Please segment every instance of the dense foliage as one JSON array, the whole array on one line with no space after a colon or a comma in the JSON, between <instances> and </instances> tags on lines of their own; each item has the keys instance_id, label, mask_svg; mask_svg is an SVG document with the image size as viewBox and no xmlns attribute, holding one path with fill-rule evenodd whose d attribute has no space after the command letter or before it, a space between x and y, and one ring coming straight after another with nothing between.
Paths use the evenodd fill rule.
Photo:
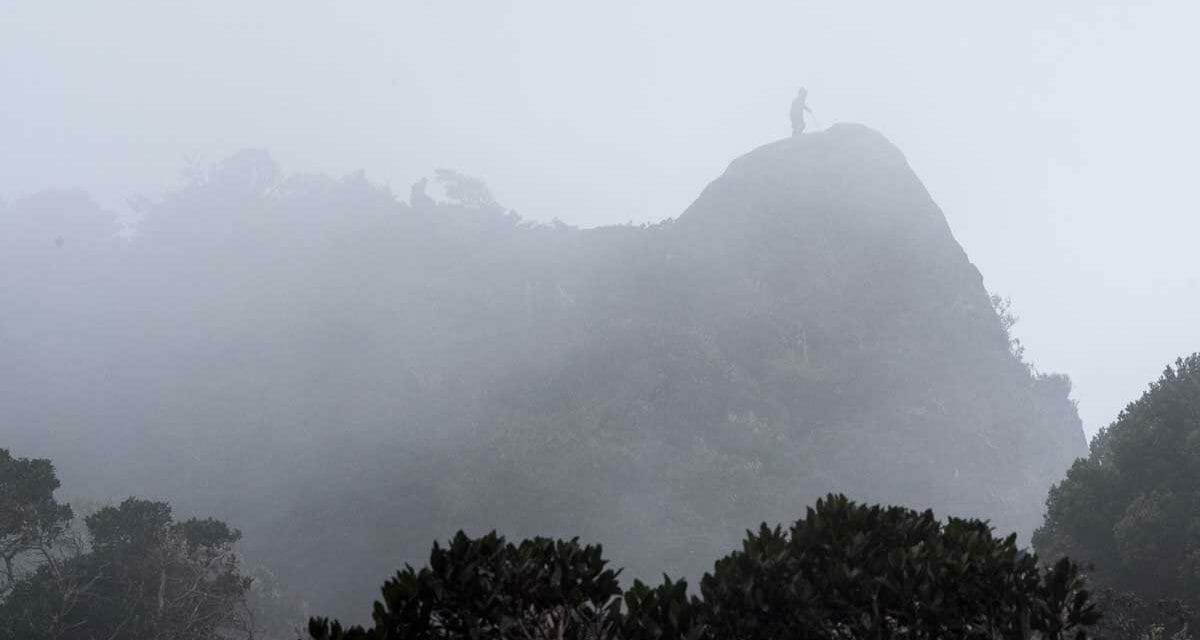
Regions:
<instances>
[{"instance_id":1,"label":"dense foliage","mask_svg":"<svg viewBox=\"0 0 1200 640\"><path fill-rule=\"evenodd\" d=\"M758 532L749 534L742 549L718 561L712 574L705 576L700 585L714 637L762 640L789 637L836 638L1025 638L1033 631L1045 638L1083 637L1082 629L1099 619L1073 563L1064 558L1047 570L1039 569L1036 557L1018 550L1014 535L996 539L986 522L951 518L944 526L930 511L919 512L899 507L862 506L838 495L821 500L787 531L763 525Z\"/></svg>"},{"instance_id":2,"label":"dense foliage","mask_svg":"<svg viewBox=\"0 0 1200 640\"><path fill-rule=\"evenodd\" d=\"M77 192L50 192L0 205L1 408L17 430L4 445L51 453L68 485L93 500L153 490L183 512L217 515L244 530L243 552L343 618L383 579L378 559L397 565L421 556L440 531L499 529L519 538L546 535L597 540L632 576L697 576L753 522L781 522L828 491L988 519L1001 531L1033 531L1047 489L1085 446L1064 377L1035 375L1020 359L978 273L900 151L864 126L842 126L764 146L736 160L679 218L652 225L578 229L560 223L532 224L498 205L481 182L445 170L403 199L362 176L287 175L262 151L245 151L192 175L172 193L135 201L138 221L124 240L113 237L118 217Z\"/></svg>"},{"instance_id":3,"label":"dense foliage","mask_svg":"<svg viewBox=\"0 0 1200 640\"><path fill-rule=\"evenodd\" d=\"M32 564L50 559L55 542L62 536L73 515L71 507L57 502L53 495L60 485L52 463L45 459L14 458L7 449L0 448L0 558L3 562L3 572L0 576L0 601L7 596Z\"/></svg>"},{"instance_id":4,"label":"dense foliage","mask_svg":"<svg viewBox=\"0 0 1200 640\"><path fill-rule=\"evenodd\" d=\"M1100 617L1073 563L1065 557L1046 570L1039 567L1036 557L1019 551L1012 536L997 539L983 521L951 519L944 525L928 511L861 505L835 494L822 499L788 530L766 527L748 535L741 549L718 561L701 582L701 598L688 597L686 582L667 579L655 589L638 582L621 598L615 572L607 569L599 547L538 538L512 546L493 533L476 540L459 533L445 549L435 544L427 567L417 571L410 566L384 585L382 602L375 604L374 627L345 629L338 623L316 618L309 626L314 640L423 639L602 640L773 640L787 638L909 638L1048 639L1083 638Z\"/></svg>"},{"instance_id":5,"label":"dense foliage","mask_svg":"<svg viewBox=\"0 0 1200 640\"><path fill-rule=\"evenodd\" d=\"M1092 564L1095 583L1132 595L1143 604L1129 607L1134 617L1161 619L1155 603L1176 603L1175 608L1195 609L1200 602L1200 354L1195 354L1170 366L1139 400L1130 404L1111 425L1101 430L1092 441L1089 457L1076 461L1064 480L1049 491L1045 524L1032 538L1037 549L1047 556L1065 553Z\"/></svg>"},{"instance_id":6,"label":"dense foliage","mask_svg":"<svg viewBox=\"0 0 1200 640\"><path fill-rule=\"evenodd\" d=\"M408 566L383 586L383 602L374 608L375 627L369 632L356 627L344 633L339 624L314 619L309 630L316 639L399 638L446 638L554 640L563 638L604 637L610 633L616 596L620 593L616 572L607 568L600 546L580 546L577 540L566 541L537 538L513 545L494 533L473 540L461 532L444 548L434 543L428 566L418 571Z\"/></svg>"},{"instance_id":7,"label":"dense foliage","mask_svg":"<svg viewBox=\"0 0 1200 640\"><path fill-rule=\"evenodd\" d=\"M242 574L232 547L241 534L215 519L175 521L167 503L130 498L117 506L103 507L85 518L86 535L71 530L71 511L53 500L52 490L58 483L49 461L12 458L7 450L0 450L0 526L5 531L6 589L0 593L0 640L90 640L96 638L147 638L181 640L210 640L219 637L253 637L253 622L246 598L251 581Z\"/></svg>"}]
</instances>

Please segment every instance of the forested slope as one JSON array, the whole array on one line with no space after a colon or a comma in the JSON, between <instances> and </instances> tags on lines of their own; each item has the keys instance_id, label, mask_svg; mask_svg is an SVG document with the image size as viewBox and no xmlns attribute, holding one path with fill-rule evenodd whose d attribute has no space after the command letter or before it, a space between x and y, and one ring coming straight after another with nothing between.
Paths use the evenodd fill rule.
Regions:
<instances>
[{"instance_id":1,"label":"forested slope","mask_svg":"<svg viewBox=\"0 0 1200 640\"><path fill-rule=\"evenodd\" d=\"M244 548L326 612L346 617L400 561L419 559L432 540L460 527L479 533L496 527L512 536L573 535L605 541L615 562L631 569L697 574L751 522L793 520L803 506L825 492L988 518L1001 530L1032 531L1047 489L1085 448L1065 377L1035 375L1017 355L977 272L901 153L876 132L853 124L764 145L735 161L680 217L654 225L588 229L528 224L493 202L482 185L457 175L443 174L447 197L438 203L415 193L407 204L361 177L284 176L264 152L242 152L159 200L139 204L144 217L130 240L113 239L114 217L75 192L44 193L0 208L0 403L5 445L57 461L67 494L102 498L133 494L167 498L181 510L214 513L244 530Z\"/></svg>"}]
</instances>

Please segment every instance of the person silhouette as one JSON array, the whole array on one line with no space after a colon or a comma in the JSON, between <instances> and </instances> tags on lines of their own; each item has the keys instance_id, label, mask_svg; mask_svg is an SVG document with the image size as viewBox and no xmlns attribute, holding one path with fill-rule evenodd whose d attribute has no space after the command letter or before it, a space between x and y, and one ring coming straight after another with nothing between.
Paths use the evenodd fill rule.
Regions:
<instances>
[{"instance_id":1,"label":"person silhouette","mask_svg":"<svg viewBox=\"0 0 1200 640\"><path fill-rule=\"evenodd\" d=\"M797 136L803 133L805 126L804 116L805 112L812 114L811 109L806 105L807 95L807 88L801 87L791 105L791 109L790 114L792 126L792 135Z\"/></svg>"}]
</instances>

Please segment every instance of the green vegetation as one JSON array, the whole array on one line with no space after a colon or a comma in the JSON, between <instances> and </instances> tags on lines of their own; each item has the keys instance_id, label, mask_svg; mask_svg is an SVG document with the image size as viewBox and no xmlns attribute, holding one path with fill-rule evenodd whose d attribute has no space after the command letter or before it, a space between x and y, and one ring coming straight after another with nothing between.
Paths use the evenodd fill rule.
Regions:
<instances>
[{"instance_id":1,"label":"green vegetation","mask_svg":"<svg viewBox=\"0 0 1200 640\"><path fill-rule=\"evenodd\" d=\"M1018 549L1015 535L997 539L984 521L951 518L943 526L930 511L920 512L898 507L862 506L839 496L828 496L787 531L765 527L747 537L742 549L717 562L713 573L703 578L701 587L714 637L760 640L789 637L834 638L1028 638L1031 632L1042 638L1085 637L1081 630L1099 620L1075 564L1064 557L1048 569L1039 569L1037 558Z\"/></svg>"},{"instance_id":2,"label":"green vegetation","mask_svg":"<svg viewBox=\"0 0 1200 640\"><path fill-rule=\"evenodd\" d=\"M175 521L166 503L130 498L118 506L102 508L85 518L86 534L73 530L71 508L57 503L52 494L59 484L49 460L13 458L7 450L0 449L0 543L5 563L0 602L0 640L91 640L95 638L134 638L186 640L209 640L238 633L247 638L254 626L247 600L250 579L242 575L233 548L241 533L214 519Z\"/></svg>"},{"instance_id":3,"label":"green vegetation","mask_svg":"<svg viewBox=\"0 0 1200 640\"><path fill-rule=\"evenodd\" d=\"M461 532L444 549L435 543L427 566L416 572L410 565L383 586L383 603L374 609L375 628L369 633L357 628L344 633L339 624L315 619L310 625L310 633L317 639L388 638L494 638L519 637L542 640L561 638L606 637L611 631L619 589L616 572L607 568L599 546L580 546L577 540L566 541L538 538L513 545L494 533L472 540Z\"/></svg>"},{"instance_id":4,"label":"green vegetation","mask_svg":"<svg viewBox=\"0 0 1200 640\"><path fill-rule=\"evenodd\" d=\"M1089 457L1076 461L1063 481L1050 490L1045 525L1033 537L1034 546L1045 555L1067 554L1094 566L1090 577L1097 585L1113 591L1108 596L1120 610L1129 628L1174 620L1174 629L1193 618L1192 611L1200 600L1200 354L1195 354L1170 366L1139 400L1128 405L1115 422L1100 431L1092 440Z\"/></svg>"},{"instance_id":5,"label":"green vegetation","mask_svg":"<svg viewBox=\"0 0 1200 640\"><path fill-rule=\"evenodd\" d=\"M219 514L245 533L240 548L306 599L345 620L385 577L379 564L423 556L430 541L448 531L504 531L517 540L540 535L598 540L627 576L651 580L663 572L696 580L751 522L784 522L827 492L987 519L1002 533L1028 534L1039 524L1044 494L1086 446L1065 378L1031 372L1008 332L1012 314L991 301L980 276L903 155L881 135L862 126L841 125L750 151L733 162L679 218L652 225L586 229L524 221L498 204L482 182L445 170L405 200L362 176L288 175L263 151L244 151L192 176L169 194L139 201L136 233L124 241L111 238L115 216L76 192L52 192L7 203L0 212L0 298L6 339L0 341L0 405L15 428L6 448L47 452L81 498L104 499L152 490L182 513Z\"/></svg>"},{"instance_id":6,"label":"green vegetation","mask_svg":"<svg viewBox=\"0 0 1200 640\"><path fill-rule=\"evenodd\" d=\"M0 449L0 558L4 564L4 572L0 576L0 598L6 597L15 588L33 557L49 562L54 545L64 534L73 516L72 508L56 501L53 495L60 485L52 463L44 459L13 458L7 449Z\"/></svg>"},{"instance_id":7,"label":"green vegetation","mask_svg":"<svg viewBox=\"0 0 1200 640\"><path fill-rule=\"evenodd\" d=\"M747 536L742 549L720 560L701 582L701 598L688 597L686 583L668 578L656 589L636 581L622 601L615 571L607 569L599 547L539 538L512 545L493 533L475 540L460 532L444 549L435 543L428 566L418 571L409 566L383 586L383 601L375 605L373 627L344 629L339 623L315 618L309 625L314 640L452 639L513 640L611 639L634 640L904 638L1045 639L1085 638L1100 616L1083 585L1077 565L1064 558L1048 569L1039 568L1036 557L1017 550L1014 536L997 539L984 521L950 519L944 526L929 512L856 504L843 496L829 495L786 531L765 526Z\"/></svg>"}]
</instances>

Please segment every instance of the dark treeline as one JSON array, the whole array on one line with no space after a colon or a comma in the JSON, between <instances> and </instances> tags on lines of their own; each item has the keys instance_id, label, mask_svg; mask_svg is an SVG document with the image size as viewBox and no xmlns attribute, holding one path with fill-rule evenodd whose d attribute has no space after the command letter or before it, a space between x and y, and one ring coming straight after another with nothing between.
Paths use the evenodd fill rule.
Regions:
<instances>
[{"instance_id":1,"label":"dark treeline","mask_svg":"<svg viewBox=\"0 0 1200 640\"><path fill-rule=\"evenodd\" d=\"M1067 558L1044 563L1018 547L1015 534L997 538L987 522L950 518L943 524L929 511L863 505L830 494L787 529L763 525L747 535L739 549L718 560L690 592L686 581L665 577L657 587L634 579L626 590L598 546L541 537L512 544L494 533L475 539L460 532L444 547L435 544L425 567L406 566L385 584L368 626L346 626L323 617L309 620L308 635L317 640L388 638L602 639L645 640L728 638L1107 638L1117 640L1190 639L1189 626L1195 622L1194 539L1195 452L1188 443L1200 437L1200 353L1178 362L1092 441L1091 456L1077 461L1065 480L1050 491L1046 519L1033 540L1048 561L1064 551L1089 562L1083 567ZM60 481L50 460L19 458L0 448L0 638L82 640L98 637L203 639L295 637L302 612L284 599L268 575L249 576L234 547L241 533L212 518L176 521L168 504L133 497L82 516L55 498Z\"/></svg>"},{"instance_id":2,"label":"dark treeline","mask_svg":"<svg viewBox=\"0 0 1200 640\"><path fill-rule=\"evenodd\" d=\"M473 540L461 532L443 548L435 543L426 568L406 567L385 584L370 629L314 617L307 626L314 640L385 639L663 640L804 638L1083 638L1100 617L1075 564L1064 558L1048 569L1016 546L1016 534L997 539L984 521L949 519L944 525L930 512L862 505L830 494L787 530L763 526L701 579L699 596L689 595L686 581L666 578L654 589L637 580L625 592L599 546L539 537L513 545L494 533ZM77 525L71 508L55 500L58 479L49 460L17 458L0 448L0 559L0 640L89 640L95 638L143 638L185 640L269 637L287 632L276 603L244 573L233 547L241 533L212 518L175 522L169 504L134 498L96 510Z\"/></svg>"},{"instance_id":3,"label":"dark treeline","mask_svg":"<svg viewBox=\"0 0 1200 640\"><path fill-rule=\"evenodd\" d=\"M600 547L539 538L512 545L493 534L473 540L460 533L444 548L435 545L426 568L407 567L383 586L383 600L375 606L373 627L344 629L339 623L317 618L309 624L312 637L318 640L405 638L478 638L544 640L567 638L663 640L814 638L1083 638L1100 617L1079 576L1079 568L1064 558L1049 568L1040 568L1036 557L1019 551L1013 535L998 540L984 521L951 519L943 525L929 512L858 505L842 496L829 495L787 529L762 527L748 534L740 549L719 560L700 582L700 597L688 595L686 582L666 578L654 589L638 581L623 595L615 572L607 568Z\"/></svg>"}]
</instances>

